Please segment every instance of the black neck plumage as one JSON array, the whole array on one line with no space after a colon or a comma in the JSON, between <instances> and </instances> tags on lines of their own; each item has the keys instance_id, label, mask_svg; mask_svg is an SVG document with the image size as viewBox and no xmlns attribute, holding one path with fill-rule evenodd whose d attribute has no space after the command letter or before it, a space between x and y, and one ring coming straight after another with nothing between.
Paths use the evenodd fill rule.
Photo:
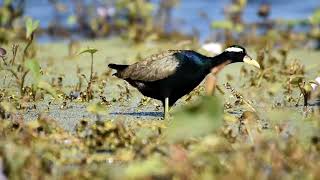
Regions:
<instances>
[{"instance_id":1,"label":"black neck plumage","mask_svg":"<svg viewBox=\"0 0 320 180\"><path fill-rule=\"evenodd\" d=\"M222 53L213 57L208 57L208 61L207 59L208 64L207 66L211 69L222 64L227 63L227 64L231 62L230 58L224 53Z\"/></svg>"}]
</instances>

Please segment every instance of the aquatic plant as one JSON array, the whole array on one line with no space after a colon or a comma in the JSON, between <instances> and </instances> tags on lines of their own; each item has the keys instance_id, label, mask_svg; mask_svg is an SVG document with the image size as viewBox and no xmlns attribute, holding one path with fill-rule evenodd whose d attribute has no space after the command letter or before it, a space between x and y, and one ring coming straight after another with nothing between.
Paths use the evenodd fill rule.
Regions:
<instances>
[{"instance_id":1,"label":"aquatic plant","mask_svg":"<svg viewBox=\"0 0 320 180\"><path fill-rule=\"evenodd\" d=\"M88 48L80 52L80 54L87 53L89 53L91 56L91 62L90 75L87 88L86 93L86 100L89 101L93 98L93 94L91 86L92 86L93 80L93 55L99 50L92 48Z\"/></svg>"}]
</instances>

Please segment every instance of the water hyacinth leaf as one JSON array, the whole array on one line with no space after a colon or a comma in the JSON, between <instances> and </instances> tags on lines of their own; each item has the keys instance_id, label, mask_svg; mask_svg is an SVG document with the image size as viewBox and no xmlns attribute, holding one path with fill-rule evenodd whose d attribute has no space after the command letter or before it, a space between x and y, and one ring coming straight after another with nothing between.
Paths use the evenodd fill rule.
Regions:
<instances>
[{"instance_id":1,"label":"water hyacinth leaf","mask_svg":"<svg viewBox=\"0 0 320 180\"><path fill-rule=\"evenodd\" d=\"M87 111L94 114L105 115L107 114L106 109L106 107L100 103L92 103L94 104L90 104L87 108Z\"/></svg>"},{"instance_id":2,"label":"water hyacinth leaf","mask_svg":"<svg viewBox=\"0 0 320 180\"><path fill-rule=\"evenodd\" d=\"M94 48L88 48L86 49L81 51L79 54L80 55L84 53L88 53L93 54L97 52L98 50Z\"/></svg>"},{"instance_id":3,"label":"water hyacinth leaf","mask_svg":"<svg viewBox=\"0 0 320 180\"><path fill-rule=\"evenodd\" d=\"M27 18L26 23L26 38L29 39L34 31L38 28L40 22L37 20L38 21L34 21L30 18Z\"/></svg>"},{"instance_id":4,"label":"water hyacinth leaf","mask_svg":"<svg viewBox=\"0 0 320 180\"><path fill-rule=\"evenodd\" d=\"M199 104L194 106L185 108L176 113L174 120L164 132L167 140L171 142L184 140L189 138L202 136L214 131L222 126L223 120L223 107L220 98L216 97L206 97L201 100Z\"/></svg>"},{"instance_id":5,"label":"water hyacinth leaf","mask_svg":"<svg viewBox=\"0 0 320 180\"><path fill-rule=\"evenodd\" d=\"M56 98L57 96L56 92L50 84L44 81L40 81L38 84L38 88L42 89L48 92L52 97Z\"/></svg>"},{"instance_id":6,"label":"water hyacinth leaf","mask_svg":"<svg viewBox=\"0 0 320 180\"><path fill-rule=\"evenodd\" d=\"M40 68L40 66L37 60L33 59L30 59L25 62L25 67L29 69L32 74L34 80L34 84L38 84L39 81L41 77Z\"/></svg>"}]
</instances>

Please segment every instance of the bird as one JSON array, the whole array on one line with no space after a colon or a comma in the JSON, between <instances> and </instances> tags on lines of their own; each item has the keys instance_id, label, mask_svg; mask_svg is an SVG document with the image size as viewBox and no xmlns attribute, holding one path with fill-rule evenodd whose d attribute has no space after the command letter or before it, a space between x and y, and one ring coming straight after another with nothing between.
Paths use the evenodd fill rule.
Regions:
<instances>
[{"instance_id":1,"label":"bird","mask_svg":"<svg viewBox=\"0 0 320 180\"><path fill-rule=\"evenodd\" d=\"M108 64L108 67L117 71L113 75L128 82L131 85L136 88L145 96L162 101L164 109L164 119L167 119L170 107L172 107L178 99L189 93L200 84L205 77L210 73L213 68L217 67L220 69L226 65L233 63L243 62L254 66L260 68L259 63L248 55L245 48L239 45L233 45L228 47L221 53L213 57L209 57L192 50L168 50L164 52L152 55L143 60L142 60L130 65L116 64Z\"/></svg>"}]
</instances>

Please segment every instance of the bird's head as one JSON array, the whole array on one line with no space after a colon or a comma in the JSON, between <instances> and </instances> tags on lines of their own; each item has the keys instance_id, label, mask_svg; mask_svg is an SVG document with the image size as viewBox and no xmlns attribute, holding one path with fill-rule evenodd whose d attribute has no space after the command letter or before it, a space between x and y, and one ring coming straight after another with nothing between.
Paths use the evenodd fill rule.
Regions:
<instances>
[{"instance_id":1,"label":"bird's head","mask_svg":"<svg viewBox=\"0 0 320 180\"><path fill-rule=\"evenodd\" d=\"M250 57L247 53L245 49L245 48L242 47L238 45L234 45L225 49L222 54L228 58L231 62L231 63L242 62L252 65L258 68L260 68L260 66L258 62Z\"/></svg>"}]
</instances>

